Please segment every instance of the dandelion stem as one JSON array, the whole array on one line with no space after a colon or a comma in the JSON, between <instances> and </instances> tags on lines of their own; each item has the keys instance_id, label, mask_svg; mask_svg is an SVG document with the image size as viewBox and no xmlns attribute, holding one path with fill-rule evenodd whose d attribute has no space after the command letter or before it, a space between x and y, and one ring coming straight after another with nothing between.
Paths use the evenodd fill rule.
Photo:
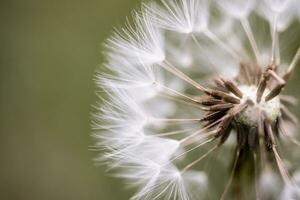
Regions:
<instances>
[{"instance_id":1,"label":"dandelion stem","mask_svg":"<svg viewBox=\"0 0 300 200\"><path fill-rule=\"evenodd\" d=\"M258 135L259 147L261 162L260 161L261 165L261 169L264 169L266 165L266 154L264 142L265 131L264 124L264 119L262 115L263 114L260 110L259 115L260 116L257 122L258 126Z\"/></svg>"},{"instance_id":2,"label":"dandelion stem","mask_svg":"<svg viewBox=\"0 0 300 200\"><path fill-rule=\"evenodd\" d=\"M285 105L281 105L281 108L280 108L283 115L284 116L290 120L290 121L296 125L298 125L299 121L297 117L290 111L289 110Z\"/></svg>"},{"instance_id":3,"label":"dandelion stem","mask_svg":"<svg viewBox=\"0 0 300 200\"><path fill-rule=\"evenodd\" d=\"M293 143L298 146L300 147L300 142L291 136L290 135L286 135L292 142Z\"/></svg>"},{"instance_id":4,"label":"dandelion stem","mask_svg":"<svg viewBox=\"0 0 300 200\"><path fill-rule=\"evenodd\" d=\"M172 118L174 119L168 118L154 118L150 120L155 121L161 122L172 123L184 123L188 122L186 123L194 122L198 122L201 120L198 118L192 118L180 119Z\"/></svg>"},{"instance_id":5,"label":"dandelion stem","mask_svg":"<svg viewBox=\"0 0 300 200\"><path fill-rule=\"evenodd\" d=\"M201 157L189 164L185 167L183 169L181 172L182 174L184 173L189 169L199 162L205 158L220 147L220 144L219 143L216 145L203 155Z\"/></svg>"},{"instance_id":6,"label":"dandelion stem","mask_svg":"<svg viewBox=\"0 0 300 200\"><path fill-rule=\"evenodd\" d=\"M280 95L280 99L282 103L287 104L285 105L297 106L298 102L297 98L296 98L292 96L284 95Z\"/></svg>"},{"instance_id":7,"label":"dandelion stem","mask_svg":"<svg viewBox=\"0 0 300 200\"><path fill-rule=\"evenodd\" d=\"M175 102L177 102L185 105L189 105L189 106L197 108L203 110L203 107L201 106L197 103L189 101L183 100L185 99L177 98L179 97L169 95L168 97L168 95L164 95L165 97L170 99L174 101Z\"/></svg>"},{"instance_id":8,"label":"dandelion stem","mask_svg":"<svg viewBox=\"0 0 300 200\"><path fill-rule=\"evenodd\" d=\"M265 101L267 101L271 100L275 97L279 95L284 87L285 87L286 83L286 81L279 76L272 70L269 71L270 76L272 76L277 82L276 86L273 88L265 98Z\"/></svg>"},{"instance_id":9,"label":"dandelion stem","mask_svg":"<svg viewBox=\"0 0 300 200\"><path fill-rule=\"evenodd\" d=\"M271 32L272 36L271 34L272 39L272 43L271 58L271 64L275 64L275 56L277 49L276 51L278 39L277 34L277 28L278 14L275 14L273 19L272 28L272 34Z\"/></svg>"},{"instance_id":10,"label":"dandelion stem","mask_svg":"<svg viewBox=\"0 0 300 200\"><path fill-rule=\"evenodd\" d=\"M255 182L254 180L255 188L256 200L260 200L259 190L258 185L258 173L257 160L257 156L255 152L253 151L255 150L252 150L254 165L254 176Z\"/></svg>"},{"instance_id":11,"label":"dandelion stem","mask_svg":"<svg viewBox=\"0 0 300 200\"><path fill-rule=\"evenodd\" d=\"M228 53L235 59L240 59L240 57L229 45L224 42L216 35L212 32L208 30L207 30L203 32L205 33L204 34L211 40L216 44L226 51Z\"/></svg>"},{"instance_id":12,"label":"dandelion stem","mask_svg":"<svg viewBox=\"0 0 300 200\"><path fill-rule=\"evenodd\" d=\"M156 136L162 137L166 136L170 136L186 133L191 131L194 129L182 129L184 130L180 130L167 132L160 133L155 135Z\"/></svg>"},{"instance_id":13,"label":"dandelion stem","mask_svg":"<svg viewBox=\"0 0 300 200\"><path fill-rule=\"evenodd\" d=\"M279 129L282 134L288 138L291 142L300 147L300 142L294 138L286 132L286 128L282 118L279 118L278 123L279 121Z\"/></svg>"},{"instance_id":14,"label":"dandelion stem","mask_svg":"<svg viewBox=\"0 0 300 200\"><path fill-rule=\"evenodd\" d=\"M246 17L245 19L241 19L241 23L246 34L249 40L250 44L252 48L257 62L259 62L260 54L258 48L257 43L254 36L253 32L248 19Z\"/></svg>"},{"instance_id":15,"label":"dandelion stem","mask_svg":"<svg viewBox=\"0 0 300 200\"><path fill-rule=\"evenodd\" d=\"M230 177L222 194L220 200L223 200L225 198L227 191L228 191L233 179L237 164L238 159L240 154L240 151L239 147L236 147L236 151L234 159L234 162L230 176Z\"/></svg>"},{"instance_id":16,"label":"dandelion stem","mask_svg":"<svg viewBox=\"0 0 300 200\"><path fill-rule=\"evenodd\" d=\"M281 175L286 184L290 185L294 185L294 184L285 167L284 166L283 162L276 148L276 146L273 146L272 149L273 153L274 153L277 164L278 167Z\"/></svg>"},{"instance_id":17,"label":"dandelion stem","mask_svg":"<svg viewBox=\"0 0 300 200\"><path fill-rule=\"evenodd\" d=\"M186 146L192 143L194 142L190 142L188 141L195 137L202 133L204 133L202 132L206 130L209 128L204 128L202 129L201 129L195 132L179 141L182 146ZM205 137L211 136L216 134L216 131L212 131L208 133L200 136ZM197 142L199 141L198 139Z\"/></svg>"},{"instance_id":18,"label":"dandelion stem","mask_svg":"<svg viewBox=\"0 0 300 200\"><path fill-rule=\"evenodd\" d=\"M299 47L291 63L285 73L283 77L283 79L287 81L289 78L291 74L298 62L300 58L300 47Z\"/></svg>"},{"instance_id":19,"label":"dandelion stem","mask_svg":"<svg viewBox=\"0 0 300 200\"><path fill-rule=\"evenodd\" d=\"M216 74L219 74L218 70L216 69L215 64L211 60L209 55L207 55L206 51L202 51L203 55L204 53L206 57L209 61L212 67L212 68ZM200 50L204 50L203 49L200 43L195 35L196 34L192 34L192 36L191 36L193 40L197 46Z\"/></svg>"},{"instance_id":20,"label":"dandelion stem","mask_svg":"<svg viewBox=\"0 0 300 200\"><path fill-rule=\"evenodd\" d=\"M165 60L164 62L160 63L160 66L167 70L168 71L175 75L179 78L187 82L199 90L203 92L205 91L205 87L201 85L189 77L181 71L172 65L169 61Z\"/></svg>"},{"instance_id":21,"label":"dandelion stem","mask_svg":"<svg viewBox=\"0 0 300 200\"><path fill-rule=\"evenodd\" d=\"M175 160L187 154L188 153L189 153L206 144L211 142L215 140L215 138L208 138L208 139L202 142L196 146L184 152L170 160L168 161L170 162L166 163L166 165L173 162Z\"/></svg>"},{"instance_id":22,"label":"dandelion stem","mask_svg":"<svg viewBox=\"0 0 300 200\"><path fill-rule=\"evenodd\" d=\"M193 98L188 96L189 95L184 94L173 89L163 85L159 83L154 83L156 84L160 87L166 90L167 91L168 91L175 94L188 100L195 103L199 103L198 102L197 100Z\"/></svg>"},{"instance_id":23,"label":"dandelion stem","mask_svg":"<svg viewBox=\"0 0 300 200\"><path fill-rule=\"evenodd\" d=\"M273 151L278 168L283 179L286 184L290 185L294 185L294 184L289 174L286 169L282 160L277 150L275 142L275 139L271 124L270 123L266 123L267 133L270 139L272 147L272 151Z\"/></svg>"},{"instance_id":24,"label":"dandelion stem","mask_svg":"<svg viewBox=\"0 0 300 200\"><path fill-rule=\"evenodd\" d=\"M276 56L275 62L276 66L279 66L281 62L280 46L279 38L279 34L276 34L276 50L275 54L276 52L275 56Z\"/></svg>"}]
</instances>

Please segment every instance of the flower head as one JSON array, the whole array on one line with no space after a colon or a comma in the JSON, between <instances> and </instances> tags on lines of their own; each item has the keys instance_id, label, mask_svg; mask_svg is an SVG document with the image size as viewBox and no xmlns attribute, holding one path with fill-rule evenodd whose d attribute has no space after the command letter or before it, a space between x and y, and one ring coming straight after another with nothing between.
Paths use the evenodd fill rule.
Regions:
<instances>
[{"instance_id":1,"label":"flower head","mask_svg":"<svg viewBox=\"0 0 300 200\"><path fill-rule=\"evenodd\" d=\"M297 182L300 175L291 173L298 167L292 154L286 157L291 159L289 166L283 156L289 150L280 144L290 142L289 149L300 146L293 131L298 122L288 107L296 105L296 99L282 93L300 59L300 47L295 51L291 44L296 43L291 35L295 30L289 25L300 26L296 20L299 16L299 2L292 0L239 1L235 0L162 0L143 4L141 10L133 13L133 26L128 21L125 27L117 31L105 42L105 68L95 76L97 85L102 92L100 96L102 101L94 115L93 126L98 147L105 151L99 160L108 164L118 177L126 178L129 184L137 188L137 193L131 198L138 200L174 199L183 200L238 198L236 199L272 199L279 196L283 198L298 194L299 190ZM220 156L213 161L208 158L215 156L218 151Z\"/></svg>"}]
</instances>

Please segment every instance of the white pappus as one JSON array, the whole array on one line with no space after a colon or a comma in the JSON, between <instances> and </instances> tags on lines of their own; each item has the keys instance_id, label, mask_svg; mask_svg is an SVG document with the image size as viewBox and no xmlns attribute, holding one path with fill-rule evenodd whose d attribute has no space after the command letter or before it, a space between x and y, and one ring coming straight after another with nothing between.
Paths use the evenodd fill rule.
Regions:
<instances>
[{"instance_id":1,"label":"white pappus","mask_svg":"<svg viewBox=\"0 0 300 200\"><path fill-rule=\"evenodd\" d=\"M150 200L251 199L272 199L289 197L300 191L293 177L299 177L294 172L298 167L294 156L285 156L286 146L280 143L288 144L290 149L300 150L297 133L290 133L297 125L297 119L288 107L296 105L296 98L282 93L300 59L300 40L296 38L299 34L300 4L298 0L245 0L153 0L142 4L141 9L132 13L132 20L127 21L124 28L116 29L104 44L104 62L95 78L99 100L94 112L92 121L93 135L96 141L95 148L101 149L101 155L96 160L107 165L116 176L127 180L128 185L135 187L138 191L133 195L132 200ZM273 179L281 182L270 186ZM224 159L227 164L223 167Z\"/></svg>"}]
</instances>

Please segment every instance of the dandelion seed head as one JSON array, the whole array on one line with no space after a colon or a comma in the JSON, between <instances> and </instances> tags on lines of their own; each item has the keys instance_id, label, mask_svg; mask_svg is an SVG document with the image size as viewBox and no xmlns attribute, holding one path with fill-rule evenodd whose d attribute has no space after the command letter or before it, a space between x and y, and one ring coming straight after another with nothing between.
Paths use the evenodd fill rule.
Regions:
<instances>
[{"instance_id":1,"label":"dandelion seed head","mask_svg":"<svg viewBox=\"0 0 300 200\"><path fill-rule=\"evenodd\" d=\"M151 65L163 61L165 58L164 49L164 45L162 37L160 30L155 27L151 19L146 12L142 16L138 13L135 12L134 15L135 26L134 27L128 22L126 26L128 27L120 30L115 31L114 36L108 39L105 45L107 52L106 58L107 56L108 61L119 62L119 64L122 64L124 58L132 65L136 65L140 64Z\"/></svg>"},{"instance_id":2,"label":"dandelion seed head","mask_svg":"<svg viewBox=\"0 0 300 200\"><path fill-rule=\"evenodd\" d=\"M262 2L272 10L273 12L278 13L279 13L286 9L293 1L294 0L263 0Z\"/></svg>"},{"instance_id":3,"label":"dandelion seed head","mask_svg":"<svg viewBox=\"0 0 300 200\"><path fill-rule=\"evenodd\" d=\"M270 22L273 26L275 22L277 27L278 31L282 32L286 30L292 22L294 20L295 16L298 12L294 10L294 6L293 0L279 1L268 0L264 0L258 7L258 11L257 11L259 14Z\"/></svg>"},{"instance_id":4,"label":"dandelion seed head","mask_svg":"<svg viewBox=\"0 0 300 200\"><path fill-rule=\"evenodd\" d=\"M100 99L93 116L92 126L97 148L104 152L97 160L108 165L108 169L117 177L126 179L128 185L136 188L136 193L132 196L131 200L195 200L208 199L214 193L221 199L236 199L237 189L241 195L240 199L271 199L279 196L283 199L296 198L298 174L291 176L291 172L299 166L293 161L287 167L285 160L293 160L298 151L290 151L289 157L283 157L288 149L279 143L288 143L289 148L299 147L297 128L298 121L290 108L298 103L295 98L283 92L298 64L300 57L300 47L295 51L291 44L298 44L291 35L299 23L299 2L292 0L265 0L261 1L223 0L155 0L142 4L141 9L133 12L132 19L127 20L123 27L115 30L104 45L104 64L95 79ZM229 174L227 181L220 174Z\"/></svg>"},{"instance_id":5,"label":"dandelion seed head","mask_svg":"<svg viewBox=\"0 0 300 200\"><path fill-rule=\"evenodd\" d=\"M280 101L279 97L276 97L269 101L265 101L265 98L270 91L266 89L266 92L262 98L262 101L258 102L256 101L257 91L257 87L255 86L249 86L241 85L240 89L244 95L242 99L243 103L244 102L250 101L250 106L243 111L243 112L238 115L237 120L247 125L252 126L257 126L257 120L259 117L260 113L263 113L267 119L273 122L277 120L280 115Z\"/></svg>"},{"instance_id":6,"label":"dandelion seed head","mask_svg":"<svg viewBox=\"0 0 300 200\"><path fill-rule=\"evenodd\" d=\"M207 28L209 17L209 13L208 9L209 5L209 0L192 0L186 1L176 0L172 1L166 0L161 0L161 6L156 4L149 4L148 6L150 15L151 15L153 20L157 23L158 26L166 30L176 31L177 32L187 34L196 32L200 32Z\"/></svg>"},{"instance_id":7,"label":"dandelion seed head","mask_svg":"<svg viewBox=\"0 0 300 200\"><path fill-rule=\"evenodd\" d=\"M244 18L248 16L251 12L253 8L254 8L256 4L255 0L248 1L234 0L217 0L217 2L224 10L226 12L236 18Z\"/></svg>"}]
</instances>

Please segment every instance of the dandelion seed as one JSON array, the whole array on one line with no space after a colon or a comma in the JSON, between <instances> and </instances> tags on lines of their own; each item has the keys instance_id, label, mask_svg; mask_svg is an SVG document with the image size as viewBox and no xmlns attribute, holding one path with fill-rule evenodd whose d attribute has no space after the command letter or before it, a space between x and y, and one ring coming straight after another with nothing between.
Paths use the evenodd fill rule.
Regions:
<instances>
[{"instance_id":1,"label":"dandelion seed","mask_svg":"<svg viewBox=\"0 0 300 200\"><path fill-rule=\"evenodd\" d=\"M283 199L299 199L299 174L291 171L297 167L294 160L287 164L286 149L282 146L287 143L290 147L300 148L296 133L290 132L299 122L289 108L297 104L297 98L281 94L299 63L300 55L300 47L291 55L282 52L281 43L281 34L289 31L290 24L300 25L295 21L299 16L299 2L291 0L271 0L255 1L221 0L217 1L199 0L162 0L143 4L141 10L133 13L133 25L127 22L126 27L116 31L105 43L105 67L107 72L99 72L96 77L97 87L104 92L93 116L93 126L96 146L105 152L98 160L108 164L109 168L118 177L128 180L128 184L138 189L132 200L145 200L168 199L188 200L209 199L214 195L218 199L271 199L279 197ZM215 166L211 166L211 171L206 169L204 163L209 163L209 158L220 154L228 165L219 167L224 177L215 177L218 173ZM224 152L227 148L234 152L228 159ZM289 48L284 52L292 52L294 48Z\"/></svg>"}]
</instances>

